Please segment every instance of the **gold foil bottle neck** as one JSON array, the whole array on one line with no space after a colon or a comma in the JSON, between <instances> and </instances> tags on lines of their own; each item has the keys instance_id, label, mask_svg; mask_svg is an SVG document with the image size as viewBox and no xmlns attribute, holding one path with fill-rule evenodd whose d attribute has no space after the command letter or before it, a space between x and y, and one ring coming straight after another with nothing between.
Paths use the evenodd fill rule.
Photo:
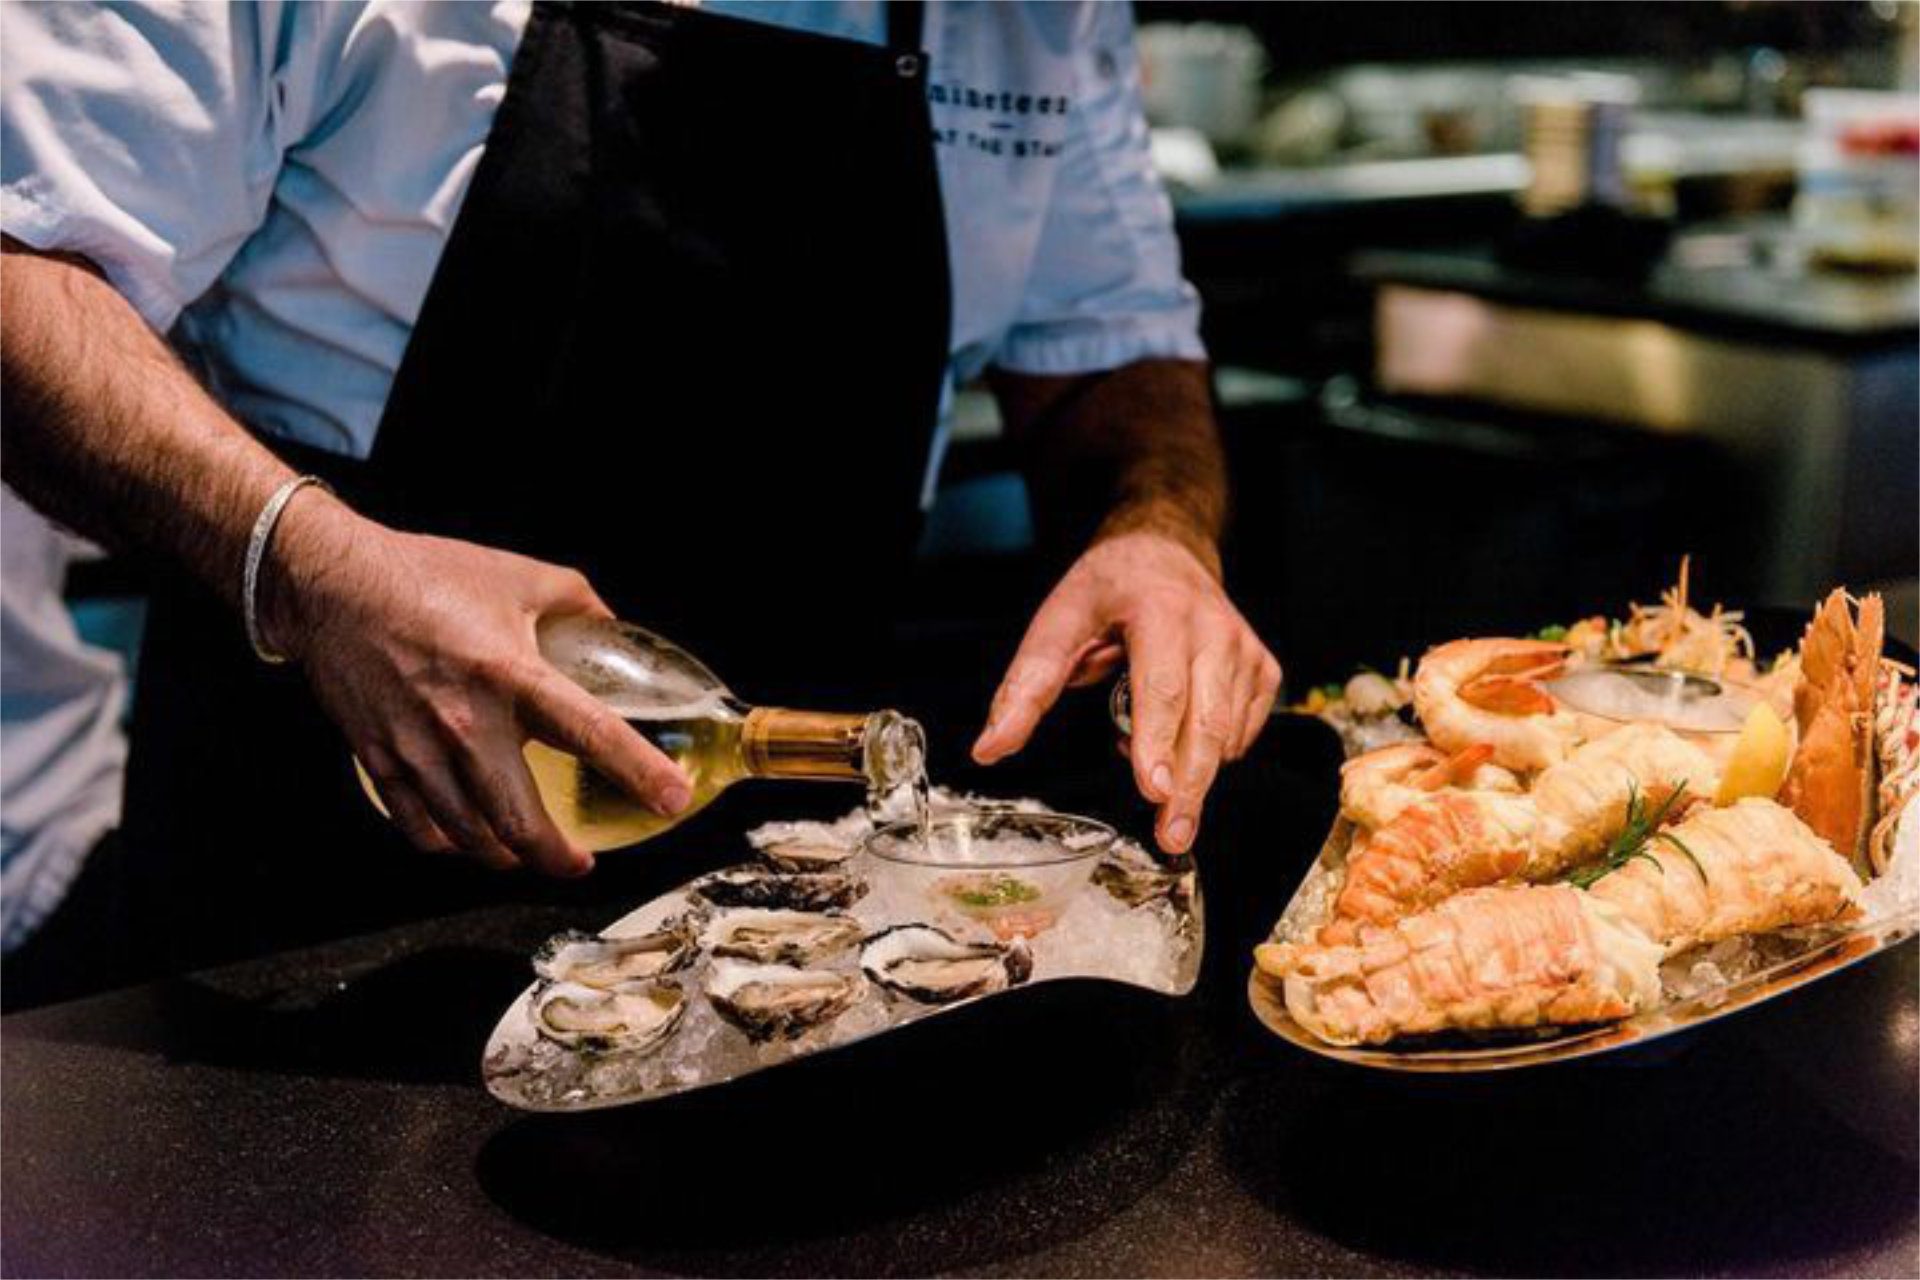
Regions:
<instances>
[{"instance_id":1,"label":"gold foil bottle neck","mask_svg":"<svg viewBox=\"0 0 1920 1280\"><path fill-rule=\"evenodd\" d=\"M775 708L756 708L749 712L741 732L742 763L747 772L756 776L865 780L864 761L869 716L862 714L842 714Z\"/></svg>"}]
</instances>

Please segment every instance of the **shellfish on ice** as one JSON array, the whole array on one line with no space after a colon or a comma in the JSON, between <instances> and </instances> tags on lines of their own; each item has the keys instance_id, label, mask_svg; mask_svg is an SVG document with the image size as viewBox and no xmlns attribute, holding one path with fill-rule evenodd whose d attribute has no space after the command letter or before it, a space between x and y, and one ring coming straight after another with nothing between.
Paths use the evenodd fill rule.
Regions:
<instances>
[{"instance_id":1,"label":"shellfish on ice","mask_svg":"<svg viewBox=\"0 0 1920 1280\"><path fill-rule=\"evenodd\" d=\"M867 975L884 986L923 1003L946 1003L1003 990L1025 981L1031 975L1032 957L1022 942L1006 946L964 942L935 927L922 924L908 924L885 930L868 940L862 950L861 963Z\"/></svg>"},{"instance_id":2,"label":"shellfish on ice","mask_svg":"<svg viewBox=\"0 0 1920 1280\"><path fill-rule=\"evenodd\" d=\"M686 966L693 958L695 945L694 931L683 922L677 922L643 935L610 938L581 931L567 931L550 938L533 956L535 974L549 982L569 982L605 989L626 983L651 979Z\"/></svg>"},{"instance_id":3,"label":"shellfish on ice","mask_svg":"<svg viewBox=\"0 0 1920 1280\"><path fill-rule=\"evenodd\" d=\"M836 1018L864 996L867 984L860 974L746 962L724 958L715 960L708 973L706 992L716 1012L756 1042L796 1038L807 1030Z\"/></svg>"},{"instance_id":4,"label":"shellfish on ice","mask_svg":"<svg viewBox=\"0 0 1920 1280\"><path fill-rule=\"evenodd\" d=\"M712 955L764 963L808 967L854 947L865 932L858 919L840 912L813 912L758 908L735 908L719 912L708 925L702 939Z\"/></svg>"},{"instance_id":5,"label":"shellfish on ice","mask_svg":"<svg viewBox=\"0 0 1920 1280\"><path fill-rule=\"evenodd\" d=\"M540 1036L569 1048L602 1051L646 1052L658 1048L675 1030L685 1011L685 993L675 984L640 981L602 988L569 981L544 983L533 997L532 1019Z\"/></svg>"},{"instance_id":6,"label":"shellfish on ice","mask_svg":"<svg viewBox=\"0 0 1920 1280\"><path fill-rule=\"evenodd\" d=\"M857 877L839 871L786 874L761 867L744 866L718 871L695 883L692 893L715 906L775 908L818 911L849 906L866 894L867 884Z\"/></svg>"}]
</instances>

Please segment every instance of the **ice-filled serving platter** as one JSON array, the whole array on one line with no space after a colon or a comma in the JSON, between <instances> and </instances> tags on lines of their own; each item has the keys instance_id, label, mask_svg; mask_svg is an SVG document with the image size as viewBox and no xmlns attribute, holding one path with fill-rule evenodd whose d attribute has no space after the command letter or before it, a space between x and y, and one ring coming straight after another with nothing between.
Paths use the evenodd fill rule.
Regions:
<instances>
[{"instance_id":1,"label":"ice-filled serving platter","mask_svg":"<svg viewBox=\"0 0 1920 1280\"><path fill-rule=\"evenodd\" d=\"M1169 995L1185 995L1196 983L1204 941L1203 909L1191 860L1164 862L1099 822L1050 812L1035 801L987 801L935 790L925 831L905 812L854 812L835 822L771 823L748 834L754 859L717 870L650 901L596 933L569 933L552 939L533 957L534 981L501 1017L484 1051L483 1074L490 1092L512 1106L535 1111L582 1111L644 1102L716 1084L887 1033L951 1010L1043 982L1079 979L1122 983Z\"/></svg>"},{"instance_id":2,"label":"ice-filled serving platter","mask_svg":"<svg viewBox=\"0 0 1920 1280\"><path fill-rule=\"evenodd\" d=\"M1634 606L1624 622L1595 618L1525 637L1474 638L1437 646L1393 676L1370 672L1316 692L1295 709L1325 719L1345 742L1339 815L1325 844L1256 956L1248 996L1257 1018L1278 1036L1321 1056L1396 1071L1459 1073L1539 1065L1614 1050L1686 1030L1799 988L1914 937L1920 929L1920 823L1910 815L1920 783L1920 724L1912 667L1885 654L1881 601L1834 592L1815 613L1799 646L1763 663L1737 612L1689 606L1685 568L1659 606Z\"/></svg>"}]
</instances>

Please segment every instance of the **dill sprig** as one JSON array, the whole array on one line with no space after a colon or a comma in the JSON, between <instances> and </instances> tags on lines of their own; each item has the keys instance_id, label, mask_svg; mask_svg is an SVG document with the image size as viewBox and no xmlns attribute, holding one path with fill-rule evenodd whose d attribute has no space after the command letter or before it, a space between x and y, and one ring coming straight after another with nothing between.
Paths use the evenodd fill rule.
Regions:
<instances>
[{"instance_id":1,"label":"dill sprig","mask_svg":"<svg viewBox=\"0 0 1920 1280\"><path fill-rule=\"evenodd\" d=\"M1662 841L1679 850L1692 864L1704 883L1708 875L1697 857L1677 835L1659 829L1667 816L1686 794L1688 786L1683 781L1657 806L1649 810L1634 783L1630 782L1625 825L1596 862L1574 869L1566 878L1578 888L1585 889L1638 858L1648 861L1664 875L1664 866L1647 847L1655 840Z\"/></svg>"}]
</instances>

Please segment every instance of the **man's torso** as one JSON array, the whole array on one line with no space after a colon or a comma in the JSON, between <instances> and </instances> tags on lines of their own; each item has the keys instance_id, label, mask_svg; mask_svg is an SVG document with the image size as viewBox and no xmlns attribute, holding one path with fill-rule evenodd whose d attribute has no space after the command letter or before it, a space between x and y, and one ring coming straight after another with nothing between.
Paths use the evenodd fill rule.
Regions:
<instances>
[{"instance_id":1,"label":"man's torso","mask_svg":"<svg viewBox=\"0 0 1920 1280\"><path fill-rule=\"evenodd\" d=\"M425 5L376 0L366 5L298 6L304 10L358 10L297 16L317 28L299 37L313 52L282 69L286 102L312 120L286 154L261 224L210 290L181 316L175 339L228 405L255 428L360 457L369 452L392 379L485 142L528 11L526 3ZM1084 6L951 3L932 7L925 36L932 61L928 88L954 270L954 354L963 377L976 371L1017 314L1040 239L1086 49L1077 34L1086 17ZM784 3L708 3L711 11L877 44L884 36L884 6L867 0ZM834 120L810 117L803 101L788 116L767 120L768 147L831 148L837 144ZM769 191L766 208L777 219L782 201L816 198L806 191Z\"/></svg>"}]
</instances>

